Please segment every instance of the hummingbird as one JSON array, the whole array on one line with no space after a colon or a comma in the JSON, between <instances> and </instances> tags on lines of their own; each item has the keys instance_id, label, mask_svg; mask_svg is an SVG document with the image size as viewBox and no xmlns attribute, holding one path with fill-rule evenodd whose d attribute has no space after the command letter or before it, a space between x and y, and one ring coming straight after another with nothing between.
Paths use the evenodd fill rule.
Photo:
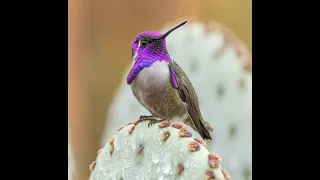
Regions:
<instances>
[{"instance_id":1,"label":"hummingbird","mask_svg":"<svg viewBox=\"0 0 320 180\"><path fill-rule=\"evenodd\" d=\"M182 120L200 134L203 139L208 140L212 140L210 134L213 130L209 123L203 120L200 110L197 95L193 86L183 69L174 61L170 57L166 45L166 37L173 31L187 23L187 21L184 21L169 30L163 34L153 31L144 31L139 33L132 42L132 58L133 62L132 67L127 77L127 84L131 86L132 93L141 105L147 109L152 115L150 116L140 116L140 120L150 120L148 126L161 121L167 120L172 122Z\"/></svg>"}]
</instances>

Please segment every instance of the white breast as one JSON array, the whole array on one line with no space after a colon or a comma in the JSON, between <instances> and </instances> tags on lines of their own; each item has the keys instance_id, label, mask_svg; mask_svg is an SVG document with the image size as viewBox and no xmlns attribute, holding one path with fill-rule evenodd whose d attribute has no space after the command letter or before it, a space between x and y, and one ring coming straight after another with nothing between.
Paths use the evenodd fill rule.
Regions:
<instances>
[{"instance_id":1,"label":"white breast","mask_svg":"<svg viewBox=\"0 0 320 180\"><path fill-rule=\"evenodd\" d=\"M164 61L157 61L153 63L150 67L146 67L140 71L134 83L141 88L145 87L146 88L150 86L156 86L160 84L164 83L169 80L170 76L170 74L169 67L167 62L163 60Z\"/></svg>"}]
</instances>

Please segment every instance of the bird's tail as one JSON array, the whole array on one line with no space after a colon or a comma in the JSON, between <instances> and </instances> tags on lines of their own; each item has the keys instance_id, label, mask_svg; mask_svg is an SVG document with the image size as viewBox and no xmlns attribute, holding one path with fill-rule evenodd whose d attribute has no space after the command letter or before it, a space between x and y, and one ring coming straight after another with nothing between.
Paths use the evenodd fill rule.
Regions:
<instances>
[{"instance_id":1,"label":"bird's tail","mask_svg":"<svg viewBox=\"0 0 320 180\"><path fill-rule=\"evenodd\" d=\"M187 124L193 128L193 129L199 133L204 140L212 140L212 139L209 132L212 132L213 130L213 129L208 122L204 121L202 117L198 117L200 118L198 120L194 120L194 122L189 116L189 118L185 120L186 124Z\"/></svg>"}]
</instances>

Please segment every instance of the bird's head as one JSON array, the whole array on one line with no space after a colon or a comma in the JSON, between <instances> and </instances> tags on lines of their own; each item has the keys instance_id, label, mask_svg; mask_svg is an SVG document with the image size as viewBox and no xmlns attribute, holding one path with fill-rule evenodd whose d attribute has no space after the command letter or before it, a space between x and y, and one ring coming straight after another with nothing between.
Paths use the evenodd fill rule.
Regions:
<instances>
[{"instance_id":1,"label":"bird's head","mask_svg":"<svg viewBox=\"0 0 320 180\"><path fill-rule=\"evenodd\" d=\"M132 68L127 78L127 84L131 84L134 79L143 68L151 66L154 62L158 60L160 61L164 60L168 62L170 61L170 59L166 46L166 42L165 38L172 32L176 29L182 26L188 22L186 20L167 31L166 33L162 34L158 32L152 31L145 31L141 32L136 36L132 42L132 57L133 63Z\"/></svg>"}]
</instances>

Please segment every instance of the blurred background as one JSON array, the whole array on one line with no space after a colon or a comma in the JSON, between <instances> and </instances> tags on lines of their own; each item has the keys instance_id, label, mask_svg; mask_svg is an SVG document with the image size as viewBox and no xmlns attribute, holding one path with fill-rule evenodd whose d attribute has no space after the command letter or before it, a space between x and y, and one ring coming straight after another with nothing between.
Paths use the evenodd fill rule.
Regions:
<instances>
[{"instance_id":1,"label":"blurred background","mask_svg":"<svg viewBox=\"0 0 320 180\"><path fill-rule=\"evenodd\" d=\"M247 46L234 49L243 55L252 51L252 0L200 0L196 1L188 0L165 0L161 1L149 0L140 0L136 1L122 0L113 1L107 0L68 0L68 107L69 157L72 163L73 174L72 179L80 180L89 179L90 174L88 165L96 159L98 149L102 148L111 134L116 132L112 124L119 123L115 116L119 109L131 119L122 119L122 125L129 121L135 120L139 117L141 108L132 110L132 98L128 104L128 108L121 109L121 105L116 103L120 101L121 96L128 96L131 90L129 86L125 86L124 78L132 62L131 55L131 43L136 34L145 30L153 30L162 32L168 28L168 24L172 25L183 20L191 19L204 28L212 21L216 21L232 30L235 36ZM215 118L213 125L218 132L211 134L218 143L212 150L223 157L222 165L231 174L232 179L241 180L251 179L252 166L251 161L251 114L252 110L251 93L251 85L248 85L245 95L235 92L228 100L226 104L221 105L221 102L213 97L213 103L203 103L204 99L209 100L206 94L230 92L229 88L235 89L232 85L216 86L216 90L198 92L198 89L208 89L209 84L204 81L214 81L213 85L226 81L226 75L230 79L244 76L246 82L251 84L251 68L247 68L248 62L237 64L231 62L220 67L224 70L211 72L209 67L204 70L208 74L197 75L189 75L193 70L186 70L198 93L201 109L204 109L204 116L207 121L213 116L214 110L210 113L210 108L223 106L226 116L222 114ZM177 59L185 57L184 47L188 42L180 42L178 31L171 34L168 50L171 56L171 49L176 61L185 69L189 62L194 69L194 60ZM191 47L189 53L194 52L209 42L194 31L194 38L204 40ZM193 53L198 61L211 56L200 53ZM240 136L231 141L227 140L229 136ZM232 124L219 125L221 122L229 122ZM233 142L239 149L231 148ZM200 78L211 76L222 78ZM238 159L235 166L232 159ZM224 158L228 159L232 158L224 164ZM242 87L243 82L238 82ZM221 127L219 131L216 127ZM241 153L232 151L242 151ZM136 111L133 115L132 111ZM218 136L220 140L216 140Z\"/></svg>"}]
</instances>

